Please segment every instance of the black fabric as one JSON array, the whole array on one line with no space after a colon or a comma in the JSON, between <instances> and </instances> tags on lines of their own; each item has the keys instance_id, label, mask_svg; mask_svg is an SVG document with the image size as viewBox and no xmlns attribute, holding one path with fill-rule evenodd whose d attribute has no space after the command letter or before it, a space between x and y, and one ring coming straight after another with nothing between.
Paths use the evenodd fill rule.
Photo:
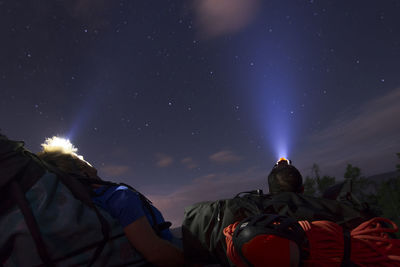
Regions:
<instances>
[{"instance_id":1,"label":"black fabric","mask_svg":"<svg viewBox=\"0 0 400 267\"><path fill-rule=\"evenodd\" d=\"M345 186L347 181L343 181L343 182L338 183L327 188L323 193L322 197L325 198L335 200L338 198L341 192Z\"/></svg>"},{"instance_id":2,"label":"black fabric","mask_svg":"<svg viewBox=\"0 0 400 267\"><path fill-rule=\"evenodd\" d=\"M165 222L158 224L158 227L160 231L162 231L168 229L172 226L172 223L168 221L165 221Z\"/></svg>"},{"instance_id":3,"label":"black fabric","mask_svg":"<svg viewBox=\"0 0 400 267\"><path fill-rule=\"evenodd\" d=\"M198 264L205 265L212 263L220 263L224 266L229 266L229 262L222 263L217 254L211 254L208 250L196 235L194 235L192 230L183 225L182 226L182 239L184 256L186 262L193 262ZM226 256L226 252L224 256L222 253L222 259Z\"/></svg>"},{"instance_id":4,"label":"black fabric","mask_svg":"<svg viewBox=\"0 0 400 267\"><path fill-rule=\"evenodd\" d=\"M261 213L259 207L262 202L270 197L266 195L248 194L242 197L238 197L231 199L203 202L195 204L186 208L184 218L182 225L183 245L185 253L185 257L190 258L193 262L203 264L212 264L217 263L223 266L234 266L226 256L226 247L225 238L223 234L223 229L232 223L242 220L250 216ZM194 251L193 254L189 252Z\"/></svg>"},{"instance_id":5,"label":"black fabric","mask_svg":"<svg viewBox=\"0 0 400 267\"><path fill-rule=\"evenodd\" d=\"M14 235L10 236L7 240L5 244L0 249L0 263L4 262L9 258L11 254L13 249L13 245L15 241L16 235L15 233ZM2 266L1 264L0 266Z\"/></svg>"},{"instance_id":6,"label":"black fabric","mask_svg":"<svg viewBox=\"0 0 400 267\"><path fill-rule=\"evenodd\" d=\"M351 238L350 231L346 229L343 229L344 246L344 250L343 259L341 265L341 267L345 267L354 266L354 265L351 261Z\"/></svg>"}]
</instances>

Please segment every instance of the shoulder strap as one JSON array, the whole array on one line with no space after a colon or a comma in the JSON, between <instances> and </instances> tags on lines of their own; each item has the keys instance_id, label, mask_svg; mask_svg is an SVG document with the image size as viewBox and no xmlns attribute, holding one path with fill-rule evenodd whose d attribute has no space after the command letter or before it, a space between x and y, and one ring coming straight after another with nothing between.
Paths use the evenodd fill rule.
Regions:
<instances>
[{"instance_id":1,"label":"shoulder strap","mask_svg":"<svg viewBox=\"0 0 400 267\"><path fill-rule=\"evenodd\" d=\"M25 190L29 190L33 183L40 179L40 176L33 175L30 177L26 178L26 171L29 169L32 162L32 158L26 157L25 162L21 169L14 175L8 177L9 181L4 181L2 192L6 192L11 201L6 201L5 209L16 204L20 210L24 218L25 222L34 242L40 258L45 265L46 266L55 266L55 265L50 256L41 234L40 229L27 200L25 196ZM10 249L12 249L12 242L7 244L6 248L1 248L1 253L2 261L9 257ZM23 149L23 143L22 141L18 149ZM12 157L14 153L8 153L7 157ZM25 151L28 155L31 152ZM3 190L10 190L7 192ZM21 150L22 154L24 151ZM4 160L3 156L2 160Z\"/></svg>"},{"instance_id":2,"label":"shoulder strap","mask_svg":"<svg viewBox=\"0 0 400 267\"><path fill-rule=\"evenodd\" d=\"M96 249L88 265L88 266L92 266L101 253L109 239L110 226L106 220L101 214L93 202L91 198L90 192L81 182L76 179L72 179L66 174L60 170L47 163L43 161L38 158L39 161L50 171L56 174L62 183L69 189L76 199L80 200L86 205L95 211L96 215L98 218L101 225L102 230L103 238L99 245Z\"/></svg>"},{"instance_id":3,"label":"shoulder strap","mask_svg":"<svg viewBox=\"0 0 400 267\"><path fill-rule=\"evenodd\" d=\"M157 223L156 217L153 209L151 204L153 203L141 193L131 186L127 184L123 183L121 183L119 184L127 187L131 190L137 193L143 205L149 212L151 216L153 223L153 228L156 233L160 238L161 236L161 231L162 231L169 228L172 224L169 222Z\"/></svg>"},{"instance_id":4,"label":"shoulder strap","mask_svg":"<svg viewBox=\"0 0 400 267\"><path fill-rule=\"evenodd\" d=\"M258 190L246 191L240 192L237 194L236 195L234 198L237 198L241 197L242 194L247 194L260 196L263 195L263 190L261 189L256 189Z\"/></svg>"},{"instance_id":5,"label":"shoulder strap","mask_svg":"<svg viewBox=\"0 0 400 267\"><path fill-rule=\"evenodd\" d=\"M27 226L30 232L36 246L39 255L45 266L55 266L54 262L52 261L42 237L38 224L27 201L19 183L15 180L13 180L10 185L13 196L16 204L17 204L23 215Z\"/></svg>"},{"instance_id":6,"label":"shoulder strap","mask_svg":"<svg viewBox=\"0 0 400 267\"><path fill-rule=\"evenodd\" d=\"M258 190L247 191L241 192L237 194L234 198L234 199L238 199L239 198L244 199L252 203L257 207L260 212L264 210L264 207L262 203L261 202L261 197L266 196L268 196L263 194L263 190L261 189L256 189ZM242 196L240 195L245 194Z\"/></svg>"},{"instance_id":7,"label":"shoulder strap","mask_svg":"<svg viewBox=\"0 0 400 267\"><path fill-rule=\"evenodd\" d=\"M343 227L342 230L343 228L344 247L343 258L341 263L341 267L356 267L356 266L351 260L351 234L349 230Z\"/></svg>"}]
</instances>

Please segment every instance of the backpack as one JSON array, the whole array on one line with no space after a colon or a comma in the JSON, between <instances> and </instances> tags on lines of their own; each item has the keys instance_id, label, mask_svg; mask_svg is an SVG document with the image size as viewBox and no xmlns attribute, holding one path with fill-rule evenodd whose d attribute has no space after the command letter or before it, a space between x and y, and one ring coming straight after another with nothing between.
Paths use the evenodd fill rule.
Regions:
<instances>
[{"instance_id":1,"label":"backpack","mask_svg":"<svg viewBox=\"0 0 400 267\"><path fill-rule=\"evenodd\" d=\"M360 194L356 194L353 189L353 179L345 179L344 181L340 182L329 187L324 191L322 197L324 198L336 200L340 202L355 208L363 213L367 217L377 217L378 215L376 211L372 210L369 203L363 200L362 196ZM375 207L379 213L380 208Z\"/></svg>"},{"instance_id":2,"label":"backpack","mask_svg":"<svg viewBox=\"0 0 400 267\"><path fill-rule=\"evenodd\" d=\"M113 218L106 212L96 207L91 199L91 190L77 179L66 174L41 160L34 154L25 149L23 142L12 141L0 134L0 167L1 171L0 186L0 266L126 266L149 266L148 262L132 247L117 220Z\"/></svg>"},{"instance_id":3,"label":"backpack","mask_svg":"<svg viewBox=\"0 0 400 267\"><path fill-rule=\"evenodd\" d=\"M325 199L312 197L290 192L286 192L275 195L262 194L262 190L255 190L244 195L238 194L235 198L215 201L211 201L198 203L185 208L184 219L182 224L183 244L185 257L192 259L195 263L210 264L218 263L224 266L234 266L226 256L226 249L225 238L223 234L223 229L234 222L239 221L251 216L268 213L288 216L300 220L327 220L335 222L347 228L351 228L366 220L360 212L335 200Z\"/></svg>"}]
</instances>

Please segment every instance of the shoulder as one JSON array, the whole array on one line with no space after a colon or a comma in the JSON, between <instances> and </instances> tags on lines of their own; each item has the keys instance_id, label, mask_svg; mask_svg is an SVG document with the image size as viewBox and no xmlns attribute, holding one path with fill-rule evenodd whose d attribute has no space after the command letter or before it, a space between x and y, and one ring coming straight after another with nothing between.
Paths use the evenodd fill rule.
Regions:
<instances>
[{"instance_id":1,"label":"shoulder","mask_svg":"<svg viewBox=\"0 0 400 267\"><path fill-rule=\"evenodd\" d=\"M132 190L125 186L120 185L110 186L111 187L104 186L94 189L94 194L93 198L94 203L104 208L109 209L116 209L127 208L127 206L134 206L141 205L141 201L138 193Z\"/></svg>"},{"instance_id":2,"label":"shoulder","mask_svg":"<svg viewBox=\"0 0 400 267\"><path fill-rule=\"evenodd\" d=\"M123 227L128 225L139 218L145 215L144 210L143 212L142 202L137 192L134 191L124 186L116 186L106 187L95 189L95 193L99 195L93 198L94 203L101 207L110 213L112 217L117 218L120 222Z\"/></svg>"},{"instance_id":3,"label":"shoulder","mask_svg":"<svg viewBox=\"0 0 400 267\"><path fill-rule=\"evenodd\" d=\"M114 185L116 186L112 186L108 187L104 186L94 189L95 194L94 198L98 199L102 199L104 201L115 200L119 200L130 199L128 200L138 199L139 201L139 196L137 192L131 190L127 187L122 185Z\"/></svg>"}]
</instances>

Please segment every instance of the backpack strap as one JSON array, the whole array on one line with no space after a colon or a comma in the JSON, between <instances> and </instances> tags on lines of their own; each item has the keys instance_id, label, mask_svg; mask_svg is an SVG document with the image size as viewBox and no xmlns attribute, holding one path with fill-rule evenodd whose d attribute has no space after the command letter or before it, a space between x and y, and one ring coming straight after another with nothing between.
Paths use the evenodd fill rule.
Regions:
<instances>
[{"instance_id":1,"label":"backpack strap","mask_svg":"<svg viewBox=\"0 0 400 267\"><path fill-rule=\"evenodd\" d=\"M20 210L24 218L27 227L31 235L36 247L36 249L42 262L47 266L55 266L54 262L52 261L44 241L41 234L40 229L27 200L25 196L25 191L29 189L41 176L36 175L26 178L25 172L31 167L32 158L28 157L22 168L13 176L8 178L10 179L5 187L11 189L7 194L14 202L6 202L6 206L14 205L16 204ZM5 251L2 251L2 261L8 258L10 251L6 251L13 248L11 241L7 241ZM23 142L16 142L18 145L18 153L27 153L29 157L31 153L27 151L22 150L23 146ZM8 157L11 157L17 152L13 151L12 153L8 153L2 160Z\"/></svg>"},{"instance_id":2,"label":"backpack strap","mask_svg":"<svg viewBox=\"0 0 400 267\"><path fill-rule=\"evenodd\" d=\"M341 267L347 267L354 266L354 265L351 261L351 238L350 231L347 229L343 227L342 229L343 229L344 247L343 257L341 265Z\"/></svg>"},{"instance_id":3,"label":"backpack strap","mask_svg":"<svg viewBox=\"0 0 400 267\"><path fill-rule=\"evenodd\" d=\"M246 191L240 192L237 194L236 195L234 198L238 198L241 197L242 194L247 194L261 196L263 195L263 190L261 189L256 189L258 190Z\"/></svg>"},{"instance_id":4,"label":"backpack strap","mask_svg":"<svg viewBox=\"0 0 400 267\"><path fill-rule=\"evenodd\" d=\"M260 202L260 198L268 195L264 195L262 189L256 189L258 190L247 191L241 192L237 194L234 198L235 199L241 198L249 201L254 204L258 208L259 212L260 212L264 211L264 207L262 203ZM246 194L242 196L241 196L242 194Z\"/></svg>"},{"instance_id":5,"label":"backpack strap","mask_svg":"<svg viewBox=\"0 0 400 267\"><path fill-rule=\"evenodd\" d=\"M156 233L160 238L161 236L161 231L169 228L172 224L169 222L165 222L158 224L156 218L154 211L151 204L152 204L152 202L142 194L131 186L123 183L121 183L119 184L127 187L131 190L135 192L139 195L140 200L141 200L143 205L149 212L151 216L153 223L153 228Z\"/></svg>"},{"instance_id":6,"label":"backpack strap","mask_svg":"<svg viewBox=\"0 0 400 267\"><path fill-rule=\"evenodd\" d=\"M38 253L45 266L55 266L51 259L46 246L41 235L39 227L37 222L27 201L19 183L14 179L10 184L11 190L14 197L15 203L17 204L23 215L27 226L35 243Z\"/></svg>"}]
</instances>

